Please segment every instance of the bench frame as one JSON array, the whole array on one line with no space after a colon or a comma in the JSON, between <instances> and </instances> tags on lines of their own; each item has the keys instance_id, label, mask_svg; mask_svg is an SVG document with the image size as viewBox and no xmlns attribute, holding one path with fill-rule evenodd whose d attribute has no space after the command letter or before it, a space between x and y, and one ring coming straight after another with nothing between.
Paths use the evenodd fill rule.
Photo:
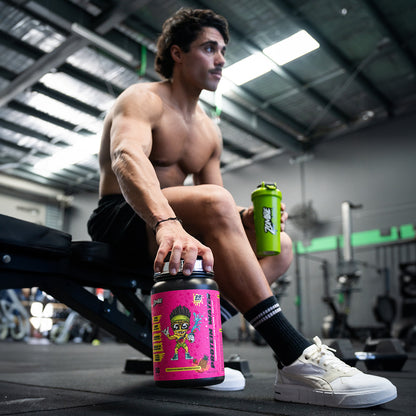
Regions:
<instances>
[{"instance_id":1,"label":"bench frame","mask_svg":"<svg viewBox=\"0 0 416 416\"><path fill-rule=\"evenodd\" d=\"M118 339L127 343L148 357L152 358L151 313L144 303L136 294L139 289L149 295L153 282L152 278L153 274L152 267L148 264L132 263L132 259L124 256L108 244L96 242L74 242L69 234L43 226L0 214L0 289L18 289L36 287L52 296L87 319L103 328ZM111 302L101 300L85 288L100 288L109 289L118 302ZM121 302L127 313L120 311L116 303Z\"/></svg>"}]
</instances>

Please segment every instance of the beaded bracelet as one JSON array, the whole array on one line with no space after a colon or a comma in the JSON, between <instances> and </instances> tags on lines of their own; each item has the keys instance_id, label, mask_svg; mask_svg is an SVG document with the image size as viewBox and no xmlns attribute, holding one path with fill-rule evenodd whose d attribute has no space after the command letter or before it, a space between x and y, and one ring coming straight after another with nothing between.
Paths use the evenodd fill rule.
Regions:
<instances>
[{"instance_id":1,"label":"beaded bracelet","mask_svg":"<svg viewBox=\"0 0 416 416\"><path fill-rule=\"evenodd\" d=\"M155 225L153 229L154 234L156 234L157 229L160 224L164 222L171 221L177 221L182 224L182 221L177 217L168 217L170 218L163 219L158 221Z\"/></svg>"}]
</instances>

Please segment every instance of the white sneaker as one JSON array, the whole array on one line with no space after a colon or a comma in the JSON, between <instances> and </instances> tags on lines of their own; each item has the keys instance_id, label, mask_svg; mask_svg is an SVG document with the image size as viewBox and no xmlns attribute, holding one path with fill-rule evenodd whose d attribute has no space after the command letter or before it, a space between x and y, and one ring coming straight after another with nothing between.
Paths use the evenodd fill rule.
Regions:
<instances>
[{"instance_id":1,"label":"white sneaker","mask_svg":"<svg viewBox=\"0 0 416 416\"><path fill-rule=\"evenodd\" d=\"M323 344L319 338L315 336L313 345L309 346L297 360L290 365L278 370L275 385L275 400L344 408L361 408L379 405L395 399L397 395L396 387L391 382L384 378L366 374L355 368L348 365L333 355L334 350Z\"/></svg>"},{"instance_id":2,"label":"white sneaker","mask_svg":"<svg viewBox=\"0 0 416 416\"><path fill-rule=\"evenodd\" d=\"M204 388L217 391L234 391L243 390L245 387L245 378L243 374L239 371L225 366L224 371L224 381L218 384L209 386L205 386Z\"/></svg>"}]
</instances>

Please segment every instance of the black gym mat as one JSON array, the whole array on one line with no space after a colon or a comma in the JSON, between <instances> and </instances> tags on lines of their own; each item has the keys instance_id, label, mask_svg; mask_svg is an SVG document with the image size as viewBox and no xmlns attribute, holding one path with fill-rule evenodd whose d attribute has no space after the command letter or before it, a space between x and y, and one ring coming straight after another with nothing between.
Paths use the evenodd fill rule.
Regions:
<instances>
[{"instance_id":1,"label":"black gym mat","mask_svg":"<svg viewBox=\"0 0 416 416\"><path fill-rule=\"evenodd\" d=\"M242 359L248 359L251 375L247 380L245 391L235 392L216 392L203 389L162 389L155 386L151 375L127 374L123 372L126 358L138 357L139 353L128 345L109 342L96 346L88 344L74 344L56 345L39 342L32 344L4 341L0 345L0 415L15 415L19 414L64 416L97 415L121 416L126 415L167 415L171 416L190 415L200 416L209 415L315 415L369 415L391 416L414 415L416 407L416 354L411 353L402 371L377 373L389 378L398 387L399 395L395 401L374 408L353 410L327 408L278 402L273 399L273 386L275 374L272 353L268 347L260 347L250 343L235 344L227 342L225 346L225 358L238 353Z\"/></svg>"}]
</instances>

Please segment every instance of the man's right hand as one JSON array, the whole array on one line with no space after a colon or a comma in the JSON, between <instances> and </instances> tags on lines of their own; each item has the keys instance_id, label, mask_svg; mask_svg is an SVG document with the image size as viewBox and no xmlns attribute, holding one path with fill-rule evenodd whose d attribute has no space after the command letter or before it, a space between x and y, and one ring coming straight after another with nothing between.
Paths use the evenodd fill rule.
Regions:
<instances>
[{"instance_id":1,"label":"man's right hand","mask_svg":"<svg viewBox=\"0 0 416 416\"><path fill-rule=\"evenodd\" d=\"M158 249L154 264L154 271L157 273L163 271L164 262L166 257L170 252L169 268L169 272L172 276L177 274L181 265L181 260L183 260L183 274L187 276L191 274L194 268L195 263L198 256L202 257L204 271L209 272L213 271L214 260L211 249L204 245L185 231L179 221L167 221L162 223L157 227L156 234L156 240L158 245Z\"/></svg>"}]
</instances>

